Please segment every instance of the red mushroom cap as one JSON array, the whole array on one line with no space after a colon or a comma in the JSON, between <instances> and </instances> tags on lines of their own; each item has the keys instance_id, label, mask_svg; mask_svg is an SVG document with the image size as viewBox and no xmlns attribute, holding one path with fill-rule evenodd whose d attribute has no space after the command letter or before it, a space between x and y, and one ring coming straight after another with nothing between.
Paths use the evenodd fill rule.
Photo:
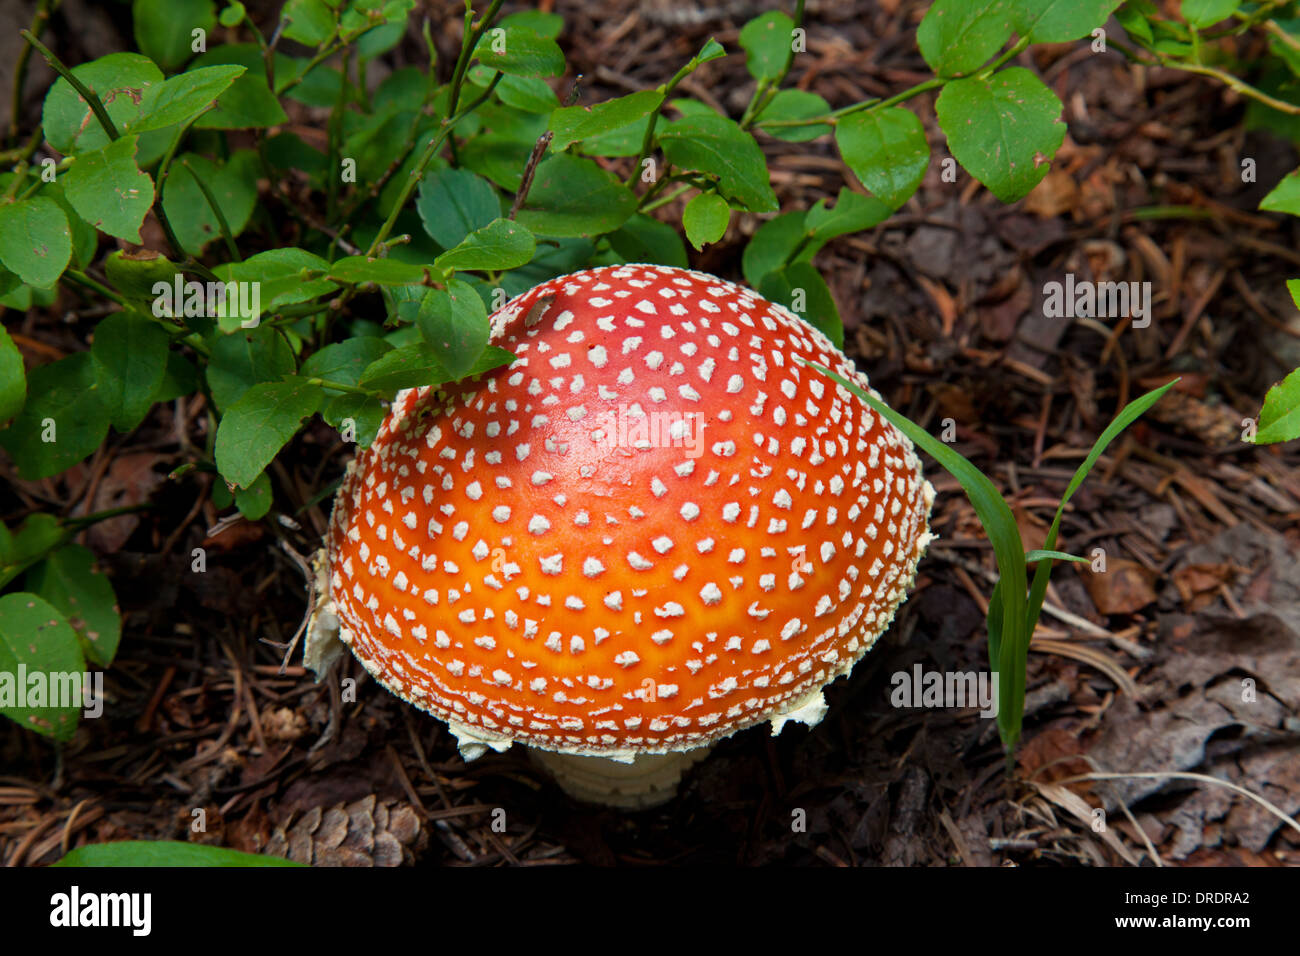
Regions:
<instances>
[{"instance_id":1,"label":"red mushroom cap","mask_svg":"<svg viewBox=\"0 0 1300 956\"><path fill-rule=\"evenodd\" d=\"M558 752L616 757L694 749L764 720L820 718L822 686L850 670L892 619L927 542L932 490L907 439L850 392L793 359L801 355L867 387L867 381L826 337L784 308L728 281L675 267L629 265L593 269L550 280L511 301L493 316L493 340L518 358L474 382L401 392L373 444L352 462L336 500L329 534L329 586L343 638L378 681L405 700L449 722L464 744L503 748L512 740Z\"/></svg>"}]
</instances>

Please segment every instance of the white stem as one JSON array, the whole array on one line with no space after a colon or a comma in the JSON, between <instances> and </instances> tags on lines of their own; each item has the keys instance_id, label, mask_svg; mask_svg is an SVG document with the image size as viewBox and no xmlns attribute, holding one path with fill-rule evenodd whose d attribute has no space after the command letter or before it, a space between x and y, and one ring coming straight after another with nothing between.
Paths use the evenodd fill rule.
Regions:
<instances>
[{"instance_id":1,"label":"white stem","mask_svg":"<svg viewBox=\"0 0 1300 956\"><path fill-rule=\"evenodd\" d=\"M629 810L647 809L668 802L676 795L677 787L685 771L708 755L709 747L702 747L687 751L637 756L632 763L622 763L604 757L564 754L530 748L531 758L549 772L564 791L577 800Z\"/></svg>"}]
</instances>

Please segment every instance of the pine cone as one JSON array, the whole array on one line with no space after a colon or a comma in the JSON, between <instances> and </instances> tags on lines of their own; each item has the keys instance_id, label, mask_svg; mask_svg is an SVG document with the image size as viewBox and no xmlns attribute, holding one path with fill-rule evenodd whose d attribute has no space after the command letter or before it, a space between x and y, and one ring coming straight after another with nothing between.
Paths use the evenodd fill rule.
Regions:
<instances>
[{"instance_id":1,"label":"pine cone","mask_svg":"<svg viewBox=\"0 0 1300 956\"><path fill-rule=\"evenodd\" d=\"M277 828L263 852L300 863L317 866L394 867L411 863L427 844L427 834L412 806L394 801L378 802L373 794L347 805L340 803L327 809L315 807L293 821Z\"/></svg>"}]
</instances>

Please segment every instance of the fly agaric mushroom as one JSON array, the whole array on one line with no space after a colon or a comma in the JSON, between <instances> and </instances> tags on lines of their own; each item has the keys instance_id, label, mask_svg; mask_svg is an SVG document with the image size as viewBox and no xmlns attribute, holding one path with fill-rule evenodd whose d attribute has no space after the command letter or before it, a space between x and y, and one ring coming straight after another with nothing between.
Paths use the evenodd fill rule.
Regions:
<instances>
[{"instance_id":1,"label":"fly agaric mushroom","mask_svg":"<svg viewBox=\"0 0 1300 956\"><path fill-rule=\"evenodd\" d=\"M799 355L866 387L868 381L828 339L791 312L735 284L698 272L664 266L630 265L592 269L550 280L515 298L492 316L493 342L515 353L517 360L472 382L400 392L372 445L351 462L334 504L326 550L318 555L319 606L308 647L337 632L374 677L394 694L447 722L467 760L518 742L530 746L572 796L619 806L649 806L672 797L682 772L719 739L764 721L817 723L826 710L821 688L850 670L890 623L929 540L928 517L934 495L908 439L847 390L794 359Z\"/></svg>"}]
</instances>

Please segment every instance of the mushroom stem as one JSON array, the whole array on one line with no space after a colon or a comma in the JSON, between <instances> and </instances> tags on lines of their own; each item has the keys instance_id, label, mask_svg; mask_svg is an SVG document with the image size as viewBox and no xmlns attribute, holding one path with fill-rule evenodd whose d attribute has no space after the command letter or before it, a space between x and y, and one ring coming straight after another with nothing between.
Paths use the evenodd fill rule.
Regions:
<instances>
[{"instance_id":1,"label":"mushroom stem","mask_svg":"<svg viewBox=\"0 0 1300 956\"><path fill-rule=\"evenodd\" d=\"M672 800L682 777L691 766L708 756L709 746L684 751L636 756L630 764L603 757L566 754L530 748L532 759L548 771L564 791L576 800L628 810L650 809Z\"/></svg>"}]
</instances>

